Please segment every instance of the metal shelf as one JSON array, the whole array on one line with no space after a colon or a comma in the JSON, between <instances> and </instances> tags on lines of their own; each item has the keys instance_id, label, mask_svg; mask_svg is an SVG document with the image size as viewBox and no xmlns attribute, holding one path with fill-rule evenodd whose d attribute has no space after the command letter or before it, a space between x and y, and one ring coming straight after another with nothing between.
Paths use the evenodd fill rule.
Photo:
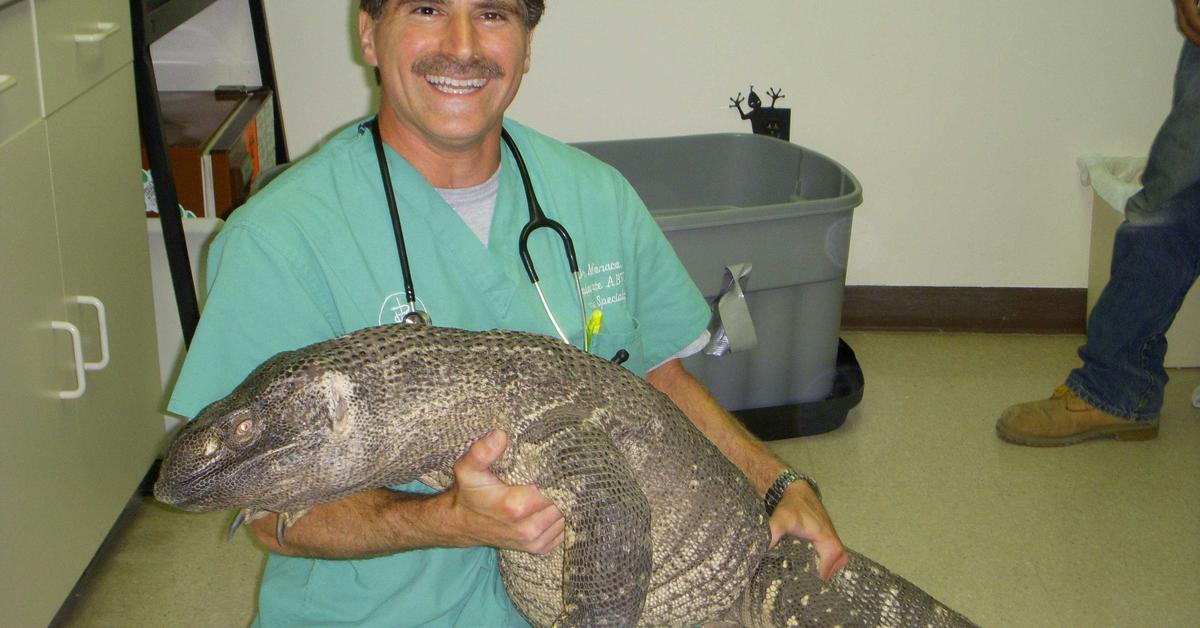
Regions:
<instances>
[{"instance_id":1,"label":"metal shelf","mask_svg":"<svg viewBox=\"0 0 1200 628\"><path fill-rule=\"evenodd\" d=\"M130 0L133 35L135 78L140 129L154 183L158 206L162 208L178 207L178 199L169 157L168 147L163 132L163 122L150 45L217 1L215 0ZM181 219L178 211L160 211L164 240L185 346L189 346L199 319L199 309ZM262 85L272 90L275 117L276 163L287 163L288 156L272 56L262 0L246 0L249 6Z\"/></svg>"},{"instance_id":2,"label":"metal shelf","mask_svg":"<svg viewBox=\"0 0 1200 628\"><path fill-rule=\"evenodd\" d=\"M216 0L143 0L135 3L134 12L138 11L135 5L140 5L145 17L144 23L145 27L144 32L146 43L151 44L155 42L170 31L179 26L204 9L216 2Z\"/></svg>"}]
</instances>

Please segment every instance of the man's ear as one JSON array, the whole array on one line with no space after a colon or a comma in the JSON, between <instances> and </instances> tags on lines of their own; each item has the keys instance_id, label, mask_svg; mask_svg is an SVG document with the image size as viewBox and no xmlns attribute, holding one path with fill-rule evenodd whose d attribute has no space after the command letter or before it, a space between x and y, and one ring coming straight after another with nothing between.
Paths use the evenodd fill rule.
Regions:
<instances>
[{"instance_id":1,"label":"man's ear","mask_svg":"<svg viewBox=\"0 0 1200 628\"><path fill-rule=\"evenodd\" d=\"M523 73L527 73L531 66L532 42L533 42L534 30L530 29L527 34L526 51Z\"/></svg>"},{"instance_id":2,"label":"man's ear","mask_svg":"<svg viewBox=\"0 0 1200 628\"><path fill-rule=\"evenodd\" d=\"M360 45L363 55L363 59L369 66L378 67L378 61L374 45L375 21L368 12L359 10L359 27Z\"/></svg>"}]
</instances>

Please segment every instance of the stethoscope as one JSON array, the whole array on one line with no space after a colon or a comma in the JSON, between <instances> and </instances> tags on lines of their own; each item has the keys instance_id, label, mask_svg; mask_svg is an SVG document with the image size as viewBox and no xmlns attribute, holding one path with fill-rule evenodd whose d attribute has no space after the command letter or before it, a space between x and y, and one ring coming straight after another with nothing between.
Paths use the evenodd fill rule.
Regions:
<instances>
[{"instance_id":1,"label":"stethoscope","mask_svg":"<svg viewBox=\"0 0 1200 628\"><path fill-rule=\"evenodd\" d=\"M523 157L507 130L501 128L501 136L514 158L522 181L530 219L524 226L519 236L518 250L524 268L542 303L544 310L560 339L570 345L568 338L553 313L543 292L537 272L528 248L528 240L533 232L542 228L548 228L558 235L562 242L570 270L574 280L580 307L581 321L585 329L588 323L578 264L572 239L566 229L558 222L547 217L538 201ZM402 322L410 324L432 324L429 313L417 309L415 291L410 269L399 215L377 118L366 123L371 129L379 169L389 210L399 258L409 312L402 318ZM628 353L622 350L611 360L620 364L628 358Z\"/></svg>"}]
</instances>

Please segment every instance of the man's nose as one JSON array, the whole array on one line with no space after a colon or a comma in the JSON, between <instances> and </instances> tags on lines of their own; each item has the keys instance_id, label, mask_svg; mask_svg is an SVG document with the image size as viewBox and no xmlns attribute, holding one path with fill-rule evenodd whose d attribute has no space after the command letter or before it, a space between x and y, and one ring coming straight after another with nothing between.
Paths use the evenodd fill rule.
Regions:
<instances>
[{"instance_id":1,"label":"man's nose","mask_svg":"<svg viewBox=\"0 0 1200 628\"><path fill-rule=\"evenodd\" d=\"M464 62L473 59L478 51L478 36L472 16L468 13L461 13L456 15L448 22L446 35L443 42L443 51L449 55Z\"/></svg>"}]
</instances>

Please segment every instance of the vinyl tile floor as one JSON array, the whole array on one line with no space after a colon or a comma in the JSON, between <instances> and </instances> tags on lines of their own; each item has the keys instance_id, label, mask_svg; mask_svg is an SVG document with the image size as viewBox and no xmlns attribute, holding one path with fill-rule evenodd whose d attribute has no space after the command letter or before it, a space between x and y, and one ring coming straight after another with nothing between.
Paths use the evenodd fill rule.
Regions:
<instances>
[{"instance_id":1,"label":"vinyl tile floor","mask_svg":"<svg viewBox=\"0 0 1200 628\"><path fill-rule=\"evenodd\" d=\"M1046 397L1078 361L1074 354L1082 336L982 335L931 333L849 332L843 336L855 348L867 378L864 398L842 427L828 434L772 443L775 452L820 481L828 508L845 543L886 565L984 626L1200 626L1200 411L1190 404L1191 391L1200 383L1200 369L1173 369L1158 440L1138 443L1096 442L1065 448L1026 448L1005 444L995 437L993 424L1001 410L1012 403ZM229 543L222 541L232 514L182 514L137 497L54 623L63 626L245 626L254 615L256 585L265 556L242 531Z\"/></svg>"}]
</instances>

